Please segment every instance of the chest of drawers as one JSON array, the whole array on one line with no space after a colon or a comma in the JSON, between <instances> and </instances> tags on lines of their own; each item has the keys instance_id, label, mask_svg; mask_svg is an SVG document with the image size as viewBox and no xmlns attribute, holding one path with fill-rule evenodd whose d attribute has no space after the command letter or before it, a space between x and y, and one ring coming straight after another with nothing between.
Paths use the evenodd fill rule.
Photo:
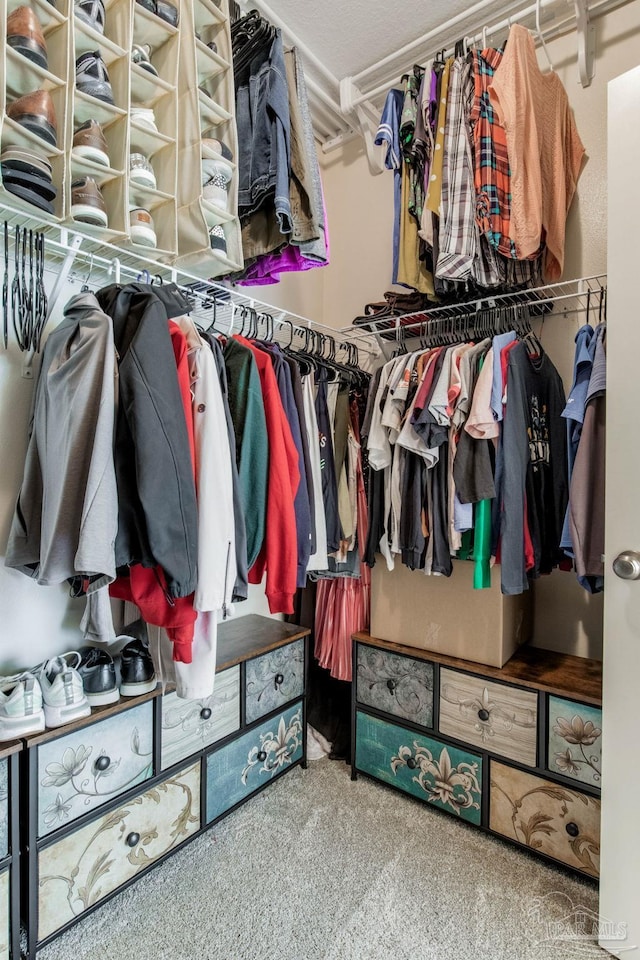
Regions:
<instances>
[{"instance_id":1,"label":"chest of drawers","mask_svg":"<svg viewBox=\"0 0 640 960\"><path fill-rule=\"evenodd\" d=\"M20 889L19 826L19 779L18 768L19 754L22 748L22 742L2 743L0 750L0 960L18 960L20 954L19 945L20 923L19 898Z\"/></svg>"},{"instance_id":2,"label":"chest of drawers","mask_svg":"<svg viewBox=\"0 0 640 960\"><path fill-rule=\"evenodd\" d=\"M352 706L352 779L363 773L446 812L594 879L598 877L601 749L601 665L597 662L524 647L501 670L379 640L363 632L354 636Z\"/></svg>"},{"instance_id":3,"label":"chest of drawers","mask_svg":"<svg viewBox=\"0 0 640 960\"><path fill-rule=\"evenodd\" d=\"M172 690L155 692L92 711L90 718L25 739L22 757L26 816L21 842L26 875L20 911L27 938L27 957L34 958L39 948L50 941L262 789L305 760L307 630L262 617L247 616L219 627L216 681L212 697L196 701L179 700ZM11 955L1 947L5 926L12 937L20 925L11 921L10 892L18 890L9 843L3 774L12 758L0 756L0 960Z\"/></svg>"}]
</instances>

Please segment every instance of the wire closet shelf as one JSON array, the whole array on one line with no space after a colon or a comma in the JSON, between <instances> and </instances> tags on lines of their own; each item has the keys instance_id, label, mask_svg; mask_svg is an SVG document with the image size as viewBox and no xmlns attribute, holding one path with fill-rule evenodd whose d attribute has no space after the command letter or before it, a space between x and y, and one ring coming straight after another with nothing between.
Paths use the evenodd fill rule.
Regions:
<instances>
[{"instance_id":1,"label":"wire closet shelf","mask_svg":"<svg viewBox=\"0 0 640 960\"><path fill-rule=\"evenodd\" d=\"M482 313L488 311L508 311L520 307L528 308L532 319L549 315L566 317L592 313L592 317L603 319L606 310L607 274L600 274L507 293L488 295L476 299L455 303L434 306L427 309L397 316L387 316L341 329L340 333L345 339L361 338L365 330L372 339L381 341L413 339L435 331L448 323L455 323L457 330L462 331L466 323L470 324Z\"/></svg>"},{"instance_id":2,"label":"wire closet shelf","mask_svg":"<svg viewBox=\"0 0 640 960\"><path fill-rule=\"evenodd\" d=\"M123 246L108 244L85 231L36 216L3 202L0 206L0 219L9 225L9 246L12 251L16 229L43 233L45 237L45 274L54 279L49 295L49 318L54 309L59 309L59 297L66 283L81 285L87 283L96 288L112 283L127 282L144 279L148 282L175 283L187 293L193 306L192 315L206 326L215 321L216 330L228 334L239 329L249 312L264 321L267 328L289 343L295 335L305 339L316 332L331 349L342 349L352 357L354 348L358 351L358 361L364 369L369 369L372 360L380 354L379 347L365 334L346 337L337 329L259 300L251 293L215 280L204 280L175 264L167 263Z\"/></svg>"}]
</instances>

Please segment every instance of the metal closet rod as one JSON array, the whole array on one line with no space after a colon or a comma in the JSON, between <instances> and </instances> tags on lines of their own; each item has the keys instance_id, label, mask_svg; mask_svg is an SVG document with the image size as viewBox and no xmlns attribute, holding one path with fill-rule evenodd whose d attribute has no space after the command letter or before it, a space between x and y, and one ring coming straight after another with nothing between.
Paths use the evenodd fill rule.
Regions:
<instances>
[{"instance_id":1,"label":"metal closet rod","mask_svg":"<svg viewBox=\"0 0 640 960\"><path fill-rule=\"evenodd\" d=\"M45 240L45 251L54 251L60 259L70 259L70 269L53 270L48 266L44 269L57 277L59 291L66 279L86 282L94 268L99 269L103 275L118 283L123 276L135 280L147 270L150 279L157 278L165 282L174 282L192 295L205 299L215 298L220 306L245 307L269 316L280 326L291 325L297 330L315 329L339 341L346 340L339 330L257 299L250 295L212 280L204 280L176 267L136 257L136 266L121 263L117 255L109 258L95 252L81 249L76 243L83 237L75 233L69 244L47 236ZM370 356L377 357L380 352L376 345L371 344L363 333L362 337L350 337L349 342L357 341L357 349ZM87 275L81 276L72 268L76 261L81 261L88 269ZM52 293L52 309L57 299Z\"/></svg>"},{"instance_id":2,"label":"metal closet rod","mask_svg":"<svg viewBox=\"0 0 640 960\"><path fill-rule=\"evenodd\" d=\"M424 327L428 322L456 318L469 318L484 310L499 309L521 306L539 307L548 304L558 304L567 301L597 295L601 289L607 290L607 274L602 274L564 281L540 287L503 294L490 295L474 300L434 307L397 316L385 317L360 326L341 328L340 333L349 340L350 334L362 336L366 328L366 334L371 337ZM578 307L565 314L578 312Z\"/></svg>"}]
</instances>

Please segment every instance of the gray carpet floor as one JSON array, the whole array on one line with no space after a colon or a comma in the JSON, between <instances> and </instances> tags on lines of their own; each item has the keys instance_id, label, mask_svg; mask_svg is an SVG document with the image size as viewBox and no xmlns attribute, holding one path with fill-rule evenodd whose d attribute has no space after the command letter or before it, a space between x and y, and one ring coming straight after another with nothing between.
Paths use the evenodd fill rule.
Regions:
<instances>
[{"instance_id":1,"label":"gray carpet floor","mask_svg":"<svg viewBox=\"0 0 640 960\"><path fill-rule=\"evenodd\" d=\"M352 783L346 764L324 760L312 763L307 771L295 770L81 922L37 955L40 960L305 960L543 960L578 960L610 956L589 941L571 942L573 912L580 908L597 914L596 887L364 777Z\"/></svg>"}]
</instances>

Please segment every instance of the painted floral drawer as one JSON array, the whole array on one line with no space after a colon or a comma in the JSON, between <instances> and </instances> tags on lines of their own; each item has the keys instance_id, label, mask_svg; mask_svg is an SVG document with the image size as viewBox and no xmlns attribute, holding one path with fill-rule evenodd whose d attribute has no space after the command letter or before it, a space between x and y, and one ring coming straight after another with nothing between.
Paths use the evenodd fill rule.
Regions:
<instances>
[{"instance_id":1,"label":"painted floral drawer","mask_svg":"<svg viewBox=\"0 0 640 960\"><path fill-rule=\"evenodd\" d=\"M10 870L8 868L0 873L0 960L9 960L10 956L11 926L10 919Z\"/></svg>"},{"instance_id":2,"label":"painted floral drawer","mask_svg":"<svg viewBox=\"0 0 640 960\"><path fill-rule=\"evenodd\" d=\"M114 891L141 871L181 844L200 828L200 764L196 763L132 799L127 803L41 850L38 855L38 940L42 941Z\"/></svg>"},{"instance_id":3,"label":"painted floral drawer","mask_svg":"<svg viewBox=\"0 0 640 960\"><path fill-rule=\"evenodd\" d=\"M433 664L359 644L357 644L356 691L357 700L363 704L411 721L426 727L431 727L433 722Z\"/></svg>"},{"instance_id":4,"label":"painted floral drawer","mask_svg":"<svg viewBox=\"0 0 640 960\"><path fill-rule=\"evenodd\" d=\"M367 714L358 711L356 725L356 770L369 774L409 794L476 824L481 823L482 758L472 753L448 746L435 739L417 734Z\"/></svg>"},{"instance_id":5,"label":"painted floral drawer","mask_svg":"<svg viewBox=\"0 0 640 960\"><path fill-rule=\"evenodd\" d=\"M536 851L545 854L593 877L598 877L600 852L600 801L577 791L491 760L490 801L490 829Z\"/></svg>"},{"instance_id":6,"label":"painted floral drawer","mask_svg":"<svg viewBox=\"0 0 640 960\"><path fill-rule=\"evenodd\" d=\"M488 681L484 678L442 668L440 676L440 713L439 728L441 733L529 766L535 766L537 757L537 692Z\"/></svg>"},{"instance_id":7,"label":"painted floral drawer","mask_svg":"<svg viewBox=\"0 0 640 960\"><path fill-rule=\"evenodd\" d=\"M9 851L9 804L8 761L6 758L0 761L0 858L5 857Z\"/></svg>"},{"instance_id":8,"label":"painted floral drawer","mask_svg":"<svg viewBox=\"0 0 640 960\"><path fill-rule=\"evenodd\" d=\"M602 713L600 708L550 696L548 703L548 747L547 768L551 771L590 785L600 787L601 781Z\"/></svg>"},{"instance_id":9,"label":"painted floral drawer","mask_svg":"<svg viewBox=\"0 0 640 960\"><path fill-rule=\"evenodd\" d=\"M216 675L213 696L197 700L179 699L174 691L162 697L162 733L161 762L163 770L216 742L240 728L240 666L235 666Z\"/></svg>"},{"instance_id":10,"label":"painted floral drawer","mask_svg":"<svg viewBox=\"0 0 640 960\"><path fill-rule=\"evenodd\" d=\"M304 694L304 639L299 640L279 648L246 663L246 720L248 724L277 709L293 699Z\"/></svg>"},{"instance_id":11,"label":"painted floral drawer","mask_svg":"<svg viewBox=\"0 0 640 960\"><path fill-rule=\"evenodd\" d=\"M44 743L37 748L38 798L38 835L42 837L113 799L125 791L149 778L153 773L153 702L147 702L80 729L72 733Z\"/></svg>"},{"instance_id":12,"label":"painted floral drawer","mask_svg":"<svg viewBox=\"0 0 640 960\"><path fill-rule=\"evenodd\" d=\"M207 757L206 788L206 822L213 821L274 778L289 769L303 757L304 732L302 712L302 703L297 703L279 716L273 718L211 754Z\"/></svg>"}]
</instances>

